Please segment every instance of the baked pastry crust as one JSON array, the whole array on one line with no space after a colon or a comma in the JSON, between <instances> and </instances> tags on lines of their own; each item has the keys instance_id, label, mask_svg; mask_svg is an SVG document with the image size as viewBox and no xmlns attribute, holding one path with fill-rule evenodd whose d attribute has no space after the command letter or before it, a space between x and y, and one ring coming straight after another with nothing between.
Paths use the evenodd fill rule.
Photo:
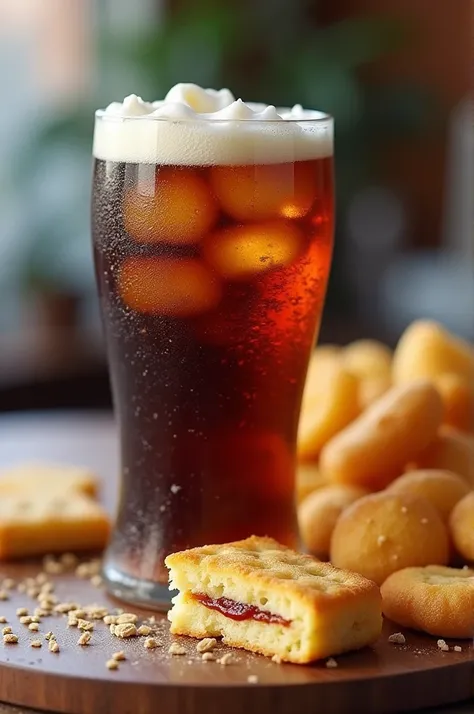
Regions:
<instances>
[{"instance_id":1,"label":"baked pastry crust","mask_svg":"<svg viewBox=\"0 0 474 714\"><path fill-rule=\"evenodd\" d=\"M380 592L375 584L355 573L339 570L308 555L301 554L281 545L272 539L253 536L244 540L222 545L210 545L169 555L164 562L170 570L170 588L180 590L168 615L172 633L196 637L221 636L226 644L270 656L277 655L284 661L304 663L359 648L374 642L380 634L382 625ZM286 620L286 624L249 619L236 620L203 604L196 596L203 596L216 600L224 598L253 607Z\"/></svg>"}]
</instances>

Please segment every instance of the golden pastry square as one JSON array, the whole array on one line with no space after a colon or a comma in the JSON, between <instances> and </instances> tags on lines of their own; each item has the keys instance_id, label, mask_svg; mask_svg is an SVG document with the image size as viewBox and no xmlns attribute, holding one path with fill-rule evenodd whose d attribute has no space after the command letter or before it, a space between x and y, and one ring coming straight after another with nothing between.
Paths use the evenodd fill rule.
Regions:
<instances>
[{"instance_id":1,"label":"golden pastry square","mask_svg":"<svg viewBox=\"0 0 474 714\"><path fill-rule=\"evenodd\" d=\"M103 508L95 501L79 493L39 495L34 493L27 494L16 493L0 496L0 556L1 560L58 552L73 551L83 551L101 549L106 545L110 528L109 519Z\"/></svg>"},{"instance_id":2,"label":"golden pastry square","mask_svg":"<svg viewBox=\"0 0 474 714\"><path fill-rule=\"evenodd\" d=\"M5 494L18 492L29 493L36 493L40 495L45 492L80 492L93 497L97 495L98 487L98 478L91 470L80 466L56 464L52 463L31 462L18 464L0 471L0 498Z\"/></svg>"},{"instance_id":3,"label":"golden pastry square","mask_svg":"<svg viewBox=\"0 0 474 714\"><path fill-rule=\"evenodd\" d=\"M380 591L375 584L357 574L337 569L310 556L295 552L272 539L253 536L247 539L223 545L210 545L169 555L164 562L170 571L170 588L179 591L168 614L172 633L197 637L221 637L227 645L242 648L268 656L278 656L281 660L302 664L363 647L374 642L380 634L382 623Z\"/></svg>"}]
</instances>

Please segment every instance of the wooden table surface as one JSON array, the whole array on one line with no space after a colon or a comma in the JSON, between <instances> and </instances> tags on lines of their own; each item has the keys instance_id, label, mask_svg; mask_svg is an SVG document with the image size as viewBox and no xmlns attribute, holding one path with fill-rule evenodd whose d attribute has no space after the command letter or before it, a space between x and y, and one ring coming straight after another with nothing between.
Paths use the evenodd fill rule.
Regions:
<instances>
[{"instance_id":1,"label":"wooden table surface","mask_svg":"<svg viewBox=\"0 0 474 714\"><path fill-rule=\"evenodd\" d=\"M34 460L39 459L61 461L83 463L95 469L102 474L113 473L117 467L117 442L113 422L109 414L97 413L13 413L0 415L0 469L21 460ZM426 710L422 714L472 714L473 702L465 704ZM0 703L0 714L34 714L33 710L21 708ZM113 483L104 482L108 503L115 498Z\"/></svg>"}]
</instances>

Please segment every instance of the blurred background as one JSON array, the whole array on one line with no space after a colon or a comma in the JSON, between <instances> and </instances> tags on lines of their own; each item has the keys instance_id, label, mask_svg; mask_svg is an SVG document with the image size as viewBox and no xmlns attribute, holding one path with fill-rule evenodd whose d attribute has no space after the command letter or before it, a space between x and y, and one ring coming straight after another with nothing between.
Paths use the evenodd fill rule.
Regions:
<instances>
[{"instance_id":1,"label":"blurred background","mask_svg":"<svg viewBox=\"0 0 474 714\"><path fill-rule=\"evenodd\" d=\"M186 81L218 88L227 86L244 99L283 105L299 103L331 112L336 120L338 219L336 251L321 340L345 343L357 337L376 337L393 345L406 325L418 316L439 319L458 334L474 340L474 132L472 86L474 9L470 0L278 0L133 0L0 0L0 80L3 106L0 116L0 410L65 407L102 407L111 403L94 283L89 230L89 212L93 110L133 92L148 100L162 97L175 82Z\"/></svg>"}]
</instances>

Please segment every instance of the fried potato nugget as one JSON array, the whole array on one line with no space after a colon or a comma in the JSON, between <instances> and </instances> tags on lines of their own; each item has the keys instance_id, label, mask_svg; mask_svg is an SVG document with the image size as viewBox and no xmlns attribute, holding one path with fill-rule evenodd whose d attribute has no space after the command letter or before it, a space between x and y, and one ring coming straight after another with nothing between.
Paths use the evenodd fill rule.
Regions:
<instances>
[{"instance_id":1,"label":"fried potato nugget","mask_svg":"<svg viewBox=\"0 0 474 714\"><path fill-rule=\"evenodd\" d=\"M447 530L436 510L427 500L404 493L405 494L384 492L363 497L344 510L337 521L332 535L330 551L331 561L336 567L347 569L357 572L380 585L394 572L406 567L433 564L447 564L449 556L449 543Z\"/></svg>"},{"instance_id":2,"label":"fried potato nugget","mask_svg":"<svg viewBox=\"0 0 474 714\"><path fill-rule=\"evenodd\" d=\"M439 430L437 437L426 449L419 453L410 466L411 470L416 469L441 469L450 471L461 476L469 482L472 489L474 485L474 438L447 426L442 426Z\"/></svg>"},{"instance_id":3,"label":"fried potato nugget","mask_svg":"<svg viewBox=\"0 0 474 714\"><path fill-rule=\"evenodd\" d=\"M341 356L345 367L359 379L359 397L361 410L365 409L383 395L392 385L391 369L392 361L392 352L388 347L375 340L358 340L348 345L342 352Z\"/></svg>"},{"instance_id":4,"label":"fried potato nugget","mask_svg":"<svg viewBox=\"0 0 474 714\"><path fill-rule=\"evenodd\" d=\"M300 503L311 493L328 485L327 481L321 474L317 463L306 463L304 464L298 464L296 472L296 490L297 502Z\"/></svg>"},{"instance_id":5,"label":"fried potato nugget","mask_svg":"<svg viewBox=\"0 0 474 714\"><path fill-rule=\"evenodd\" d=\"M344 510L358 499L367 495L367 491L358 487L343 485L332 485L321 488L307 496L298 508L298 517L300 533L304 543L311 553L322 559L327 560L329 555L331 538L334 528L339 517Z\"/></svg>"},{"instance_id":6,"label":"fried potato nugget","mask_svg":"<svg viewBox=\"0 0 474 714\"><path fill-rule=\"evenodd\" d=\"M453 335L436 322L426 321L415 321L405 332L402 336L395 351L393 361L393 373L394 383L399 384L408 382L421 377L436 378L445 373L454 373L467 379L470 384L474 384L474 347L467 342Z\"/></svg>"},{"instance_id":7,"label":"fried potato nugget","mask_svg":"<svg viewBox=\"0 0 474 714\"><path fill-rule=\"evenodd\" d=\"M322 448L320 456L320 466L322 474L331 482L358 485L369 490L378 490L383 488L404 471L406 464L410 462L434 440L443 417L443 407L440 395L432 384L426 380L418 380L407 385L403 385L393 388L332 439Z\"/></svg>"},{"instance_id":8,"label":"fried potato nugget","mask_svg":"<svg viewBox=\"0 0 474 714\"><path fill-rule=\"evenodd\" d=\"M435 383L442 397L445 407L445 412L444 423L465 432L474 434L474 381L470 382L464 377L455 373L445 373L435 378Z\"/></svg>"},{"instance_id":9,"label":"fried potato nugget","mask_svg":"<svg viewBox=\"0 0 474 714\"><path fill-rule=\"evenodd\" d=\"M451 536L456 549L467 561L474 561L474 492L470 492L456 504L452 511L449 522ZM472 633L474 636L474 629Z\"/></svg>"},{"instance_id":10,"label":"fried potato nugget","mask_svg":"<svg viewBox=\"0 0 474 714\"><path fill-rule=\"evenodd\" d=\"M474 570L449 568L436 565L430 565L426 567L408 567L390 575L381 587L383 612L386 617L402 626L425 632L431 635L452 638L472 638L474 631Z\"/></svg>"},{"instance_id":11,"label":"fried potato nugget","mask_svg":"<svg viewBox=\"0 0 474 714\"><path fill-rule=\"evenodd\" d=\"M303 403L298 432L297 454L300 461L316 460L321 450L328 441L356 418L360 411L358 395L359 391L359 383L356 377L337 363L334 367L325 369L325 379L312 384L312 391L306 393Z\"/></svg>"},{"instance_id":12,"label":"fried potato nugget","mask_svg":"<svg viewBox=\"0 0 474 714\"><path fill-rule=\"evenodd\" d=\"M409 472L401 476L389 485L387 491L393 493L406 493L427 499L435 508L444 522L448 521L451 512L456 504L470 491L470 487L462 477L448 471L432 469Z\"/></svg>"}]
</instances>

